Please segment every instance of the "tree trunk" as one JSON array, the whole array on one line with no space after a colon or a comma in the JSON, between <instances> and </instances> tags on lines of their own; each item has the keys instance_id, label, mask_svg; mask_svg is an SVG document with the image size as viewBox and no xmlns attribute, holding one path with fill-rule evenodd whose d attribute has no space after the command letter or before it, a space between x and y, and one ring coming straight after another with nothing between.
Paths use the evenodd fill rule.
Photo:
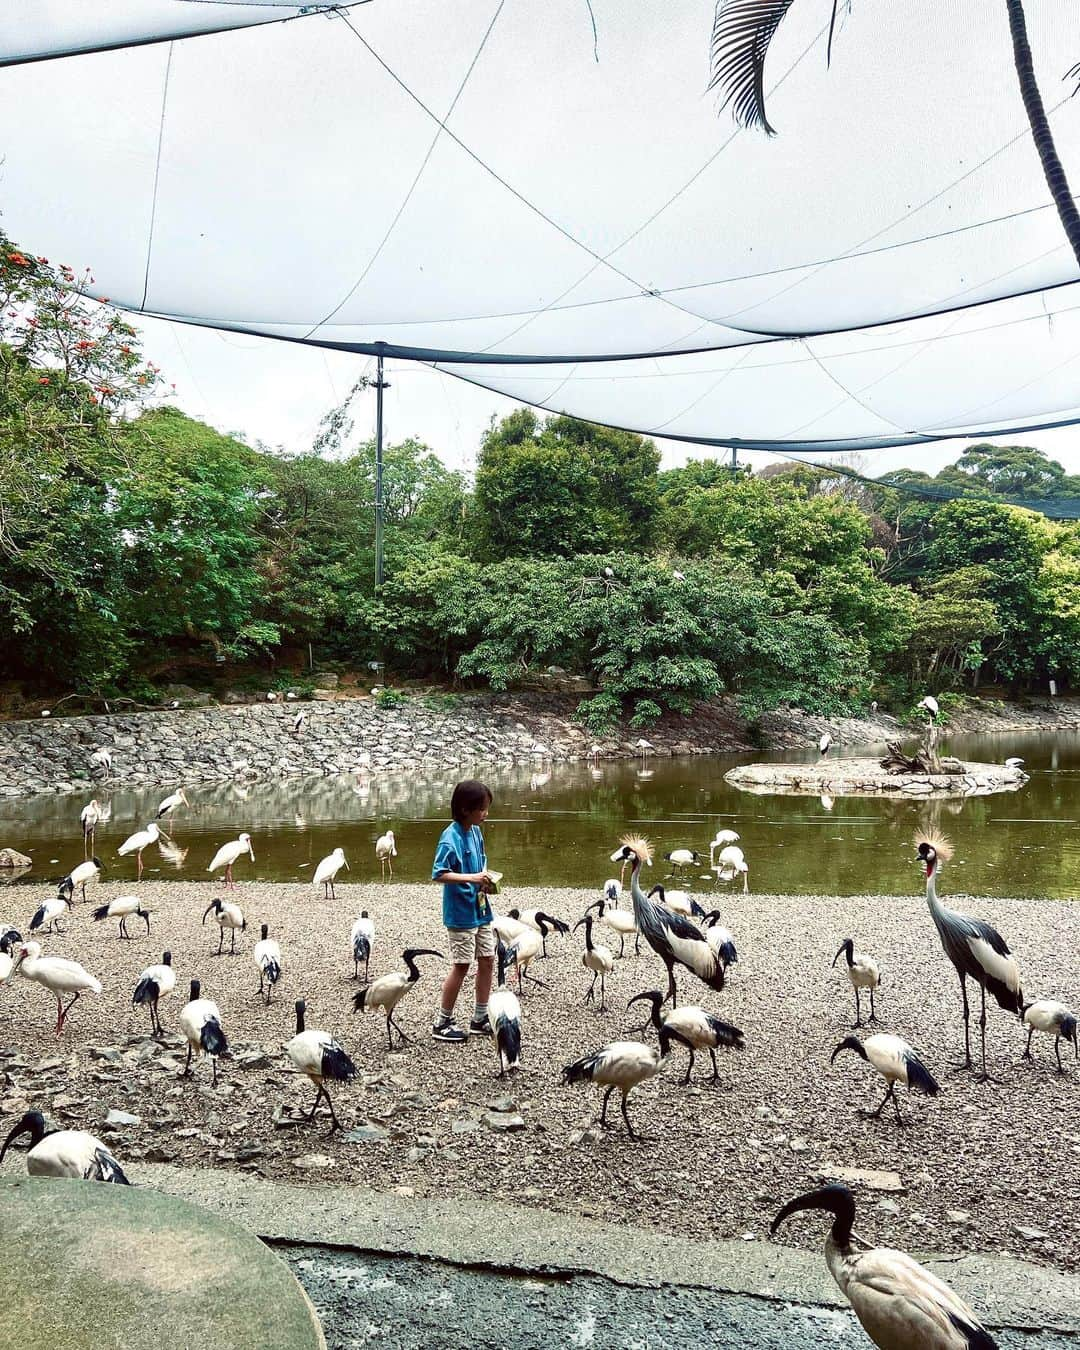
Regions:
<instances>
[{"instance_id":1,"label":"tree trunk","mask_svg":"<svg viewBox=\"0 0 1080 1350\"><path fill-rule=\"evenodd\" d=\"M1022 99L1026 110L1033 139L1041 161L1045 177L1064 230L1077 262L1080 266L1080 216L1070 190L1064 169L1058 156L1040 92L1035 77L1022 0L1006 0L1014 52L1014 60Z\"/></svg>"}]
</instances>

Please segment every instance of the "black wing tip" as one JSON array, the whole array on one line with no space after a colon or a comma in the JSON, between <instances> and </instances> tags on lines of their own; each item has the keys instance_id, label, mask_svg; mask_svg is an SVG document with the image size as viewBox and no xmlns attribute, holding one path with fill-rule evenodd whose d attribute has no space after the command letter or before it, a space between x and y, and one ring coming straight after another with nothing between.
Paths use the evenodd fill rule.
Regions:
<instances>
[{"instance_id":1,"label":"black wing tip","mask_svg":"<svg viewBox=\"0 0 1080 1350\"><path fill-rule=\"evenodd\" d=\"M907 1055L906 1064L909 1090L918 1090L932 1097L938 1095L940 1087L937 1081L916 1054Z\"/></svg>"}]
</instances>

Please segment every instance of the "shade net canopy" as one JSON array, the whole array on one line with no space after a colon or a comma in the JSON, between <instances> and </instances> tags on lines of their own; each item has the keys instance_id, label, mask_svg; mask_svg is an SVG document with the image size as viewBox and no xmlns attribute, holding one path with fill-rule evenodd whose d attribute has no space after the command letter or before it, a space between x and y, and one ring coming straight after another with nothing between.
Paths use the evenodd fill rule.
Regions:
<instances>
[{"instance_id":1,"label":"shade net canopy","mask_svg":"<svg viewBox=\"0 0 1080 1350\"><path fill-rule=\"evenodd\" d=\"M974 6L967 0L856 0L842 15L826 62L832 0L794 0L774 38L765 67L768 116L778 135L738 128L708 90L713 0L544 0L382 0L334 9L269 4L53 0L13 5L0 19L0 60L149 42L0 69L0 122L5 129L0 198L6 232L32 250L93 268L99 295L137 312L360 352L411 357L538 407L665 437L790 451L865 448L1033 429L1080 420L1080 270L1052 203L1020 94L1005 3ZM1068 70L1080 57L1080 15L1073 0L1029 0L1027 18L1036 74L1062 163L1080 184L1080 108Z\"/></svg>"}]
</instances>

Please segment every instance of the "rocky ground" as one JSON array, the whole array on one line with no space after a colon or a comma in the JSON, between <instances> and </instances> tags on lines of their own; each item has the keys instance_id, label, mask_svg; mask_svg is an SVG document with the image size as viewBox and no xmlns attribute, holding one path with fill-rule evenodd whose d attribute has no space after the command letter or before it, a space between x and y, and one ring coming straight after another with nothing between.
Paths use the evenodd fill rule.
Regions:
<instances>
[{"instance_id":1,"label":"rocky ground","mask_svg":"<svg viewBox=\"0 0 1080 1350\"><path fill-rule=\"evenodd\" d=\"M433 886L339 886L336 902L313 897L311 887L249 883L235 893L249 921L235 956L216 957L217 929L199 921L217 886L154 882L140 889L153 911L151 936L133 919L128 943L80 903L46 950L81 961L103 981L104 994L79 1000L59 1041L53 1036L54 1006L45 990L21 978L0 988L0 1130L29 1107L108 1138L119 1157L244 1170L279 1179L365 1183L406 1195L496 1193L508 1200L635 1223L686 1236L763 1238L777 1205L799 1190L855 1167L873 1174L856 1180L864 1235L917 1249L1002 1251L1080 1269L1080 1072L1069 1051L1067 1076L1054 1072L1051 1041L1040 1040L1035 1064L1021 1059L1025 1036L1015 1021L994 1008L988 1032L998 1086L947 1072L961 1033L959 992L919 898L721 896L741 955L720 995L685 977L679 991L743 1028L748 1049L721 1055L721 1082L713 1086L700 1060L691 1087L679 1086L685 1058L631 1096L630 1115L651 1142L629 1141L617 1121L606 1133L597 1127L598 1089L560 1086L561 1065L629 1031L628 997L662 982L663 966L650 952L617 963L604 1014L583 1007L582 935L556 940L540 971L549 988L529 988L523 1000L525 1071L506 1086L497 1079L493 1047L477 1038L462 1047L434 1044L429 1033L443 962L428 957L420 985L398 1009L413 1044L388 1053L381 1015L353 1015L349 929L360 908L368 908L379 927L373 973L398 967L404 946L445 947ZM877 1005L883 1026L913 1043L943 1083L939 1098L904 1098L905 1127L858 1117L882 1095L869 1067L850 1054L829 1065L829 1052L850 1029L854 1004L844 973L828 963L849 933L883 965L884 983ZM194 975L220 1007L235 1056L221 1063L216 1090L206 1063L186 1082L177 1077L184 1055L175 1036L149 1040L147 1014L129 1003L138 973L169 947L183 988ZM978 913L998 925L1022 960L1029 994L1076 1000L1080 981L1080 905L985 900ZM291 1123L287 1115L311 1101L313 1090L286 1067L280 1048L293 1032L293 999L308 999L308 1024L336 1033L361 1069L358 1083L334 1092L343 1134ZM250 953L265 921L285 952L283 981L269 1009L255 995L258 976ZM515 890L512 901L575 920L590 896L573 890ZM44 887L9 892L3 917L24 929ZM788 1240L817 1246L820 1225L794 1223ZM182 996L162 1006L167 1028L175 1029ZM102 902L131 885L92 888L91 901Z\"/></svg>"}]
</instances>

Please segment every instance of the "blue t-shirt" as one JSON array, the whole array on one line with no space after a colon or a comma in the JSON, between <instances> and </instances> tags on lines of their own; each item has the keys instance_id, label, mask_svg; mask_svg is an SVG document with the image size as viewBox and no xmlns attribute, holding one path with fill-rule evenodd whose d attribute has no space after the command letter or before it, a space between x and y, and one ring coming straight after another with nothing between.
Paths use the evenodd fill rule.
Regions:
<instances>
[{"instance_id":1,"label":"blue t-shirt","mask_svg":"<svg viewBox=\"0 0 1080 1350\"><path fill-rule=\"evenodd\" d=\"M455 820L444 830L438 842L432 870L432 877L435 881L445 872L469 874L486 870L486 856L482 832L477 825L466 830ZM488 897L473 883L447 883L443 884L443 924L449 928L475 928L491 922L492 913Z\"/></svg>"}]
</instances>

